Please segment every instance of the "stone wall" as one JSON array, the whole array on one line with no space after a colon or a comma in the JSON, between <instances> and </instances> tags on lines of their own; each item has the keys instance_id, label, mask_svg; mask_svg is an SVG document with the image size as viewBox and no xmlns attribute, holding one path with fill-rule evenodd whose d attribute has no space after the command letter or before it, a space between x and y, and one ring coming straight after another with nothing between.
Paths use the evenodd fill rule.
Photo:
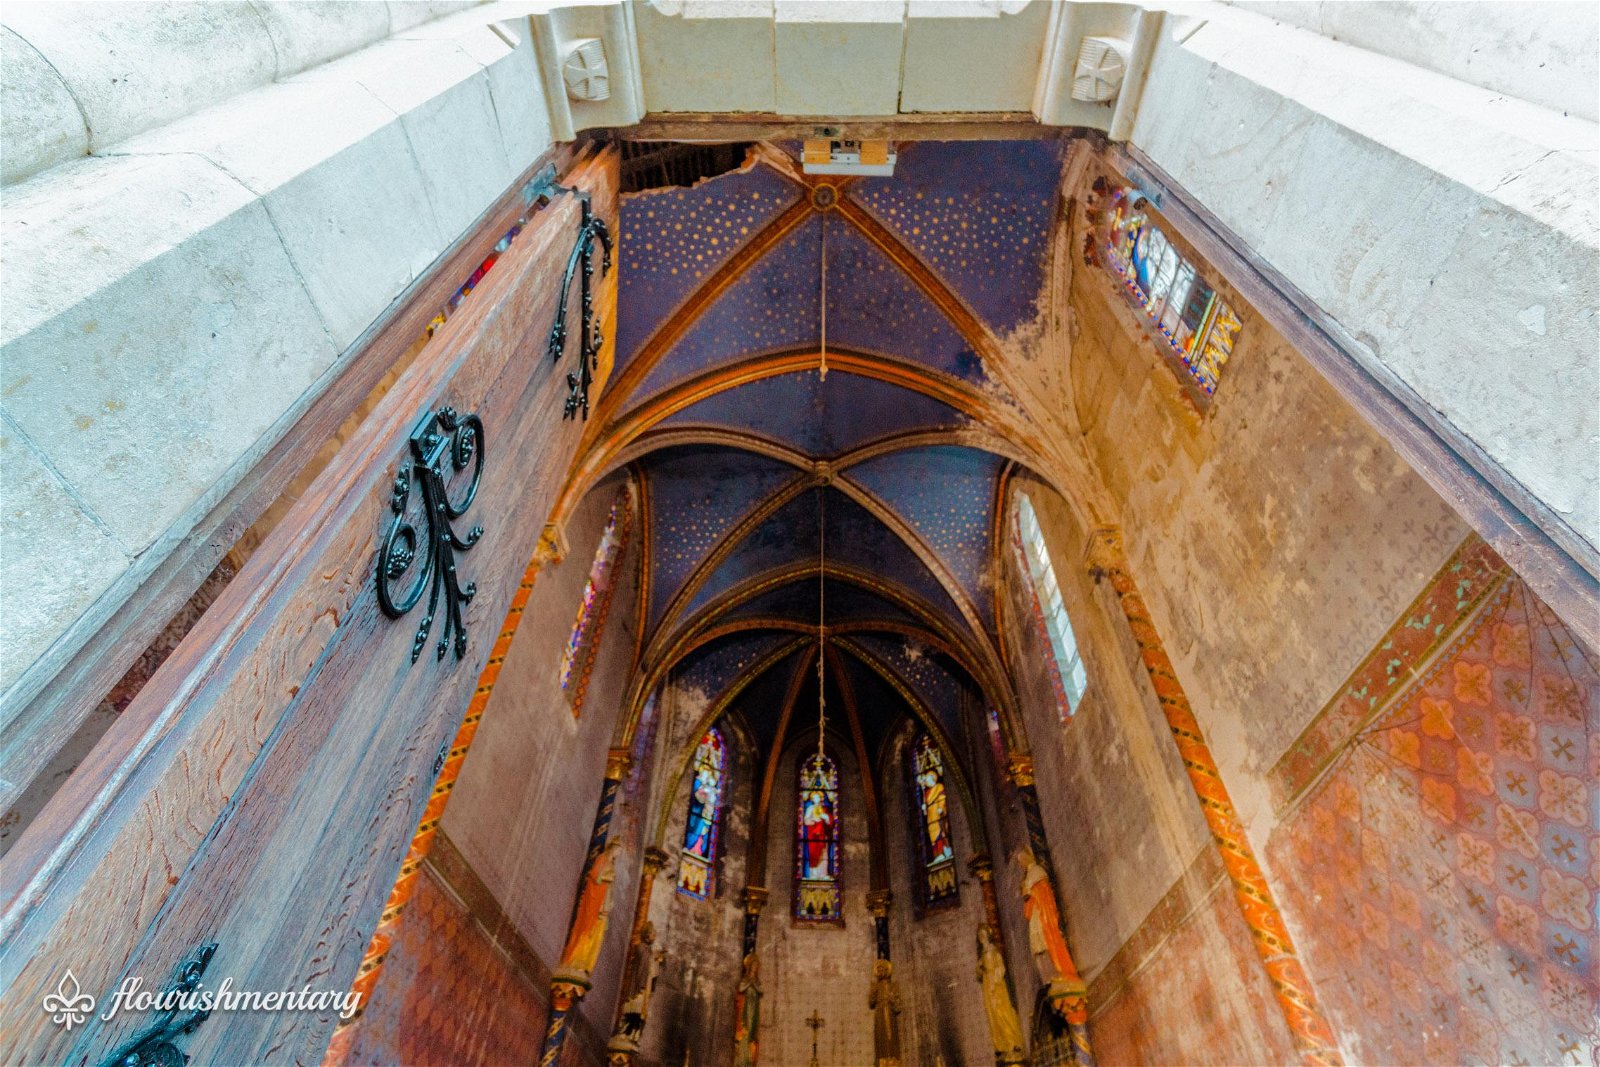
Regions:
<instances>
[{"instance_id":1,"label":"stone wall","mask_svg":"<svg viewBox=\"0 0 1600 1067\"><path fill-rule=\"evenodd\" d=\"M596 547L623 480L618 477L598 487L582 502L568 529L570 552L563 561L542 570L443 820L444 828L538 958L553 967L565 940L634 648L639 539L636 532L615 566L616 585L582 714L576 717L559 684L560 665ZM612 925L581 1011L596 1031L609 1036L640 867L640 823L637 796L647 768L634 767L613 821L613 837L625 843L617 864Z\"/></svg>"},{"instance_id":2,"label":"stone wall","mask_svg":"<svg viewBox=\"0 0 1600 1067\"><path fill-rule=\"evenodd\" d=\"M847 743L829 743L828 753L838 767L840 779L839 813L843 850L840 872L843 924L801 923L792 918L796 836L795 804L798 764L816 752L815 731L791 744L780 759L773 791L768 837L767 868L771 896L761 918L758 946L765 997L762 1004L760 1063L788 1067L810 1061L812 1033L804 1021L816 1010L827 1023L817 1032L820 1061L840 1067L869 1067L873 1062L872 1018L868 998L875 951L873 921L865 901L870 884L870 843L861 772Z\"/></svg>"}]
</instances>

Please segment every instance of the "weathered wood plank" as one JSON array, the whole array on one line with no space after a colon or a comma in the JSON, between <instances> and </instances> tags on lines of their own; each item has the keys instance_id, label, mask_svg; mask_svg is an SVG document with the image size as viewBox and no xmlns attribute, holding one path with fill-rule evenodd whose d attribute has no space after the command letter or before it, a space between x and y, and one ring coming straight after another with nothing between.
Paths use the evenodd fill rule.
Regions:
<instances>
[{"instance_id":1,"label":"weathered wood plank","mask_svg":"<svg viewBox=\"0 0 1600 1067\"><path fill-rule=\"evenodd\" d=\"M82 780L106 783L98 792L69 791L50 805L7 860L0 928L8 949L0 965L0 1059L96 1061L145 1020L129 1017L64 1035L37 1009L69 965L87 989L103 996L127 973L158 985L194 944L220 941L206 984L231 976L237 989L347 988L430 789L435 752L452 735L536 540L580 431L559 417L577 341L558 368L543 358L560 272L577 231L578 205L564 197L541 214L383 400L93 753ZM416 418L446 403L485 418L488 460L477 500L458 526L482 524L485 538L457 561L479 592L466 613L470 639L467 659L410 663L411 639L425 606L396 622L379 616L372 579L376 545L388 519L389 489ZM191 1048L204 1061L316 1060L333 1019L266 1013L217 1016L195 1035ZM602 213L615 219L616 154L609 150L575 168Z\"/></svg>"},{"instance_id":2,"label":"weathered wood plank","mask_svg":"<svg viewBox=\"0 0 1600 1067\"><path fill-rule=\"evenodd\" d=\"M292 409L271 432L278 440L149 575L129 573L136 587L107 619L86 616L82 624L93 633L65 636L8 696L23 706L0 716L6 727L0 731L0 811L9 808L191 596L222 557L257 520L365 400L426 329L428 323L522 213L522 188L547 164L564 171L571 165L573 148L564 144L547 152L423 276L416 280L336 363L304 409Z\"/></svg>"}]
</instances>

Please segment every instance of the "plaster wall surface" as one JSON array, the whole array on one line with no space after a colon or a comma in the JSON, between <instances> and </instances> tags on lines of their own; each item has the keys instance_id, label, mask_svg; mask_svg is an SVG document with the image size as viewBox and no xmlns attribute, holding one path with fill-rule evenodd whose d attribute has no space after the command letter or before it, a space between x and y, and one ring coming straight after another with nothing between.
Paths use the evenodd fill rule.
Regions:
<instances>
[{"instance_id":1,"label":"plaster wall surface","mask_svg":"<svg viewBox=\"0 0 1600 1067\"><path fill-rule=\"evenodd\" d=\"M1007 605L1005 634L1021 703L1075 961L1090 986L1091 1032L1099 1059L1112 1063L1269 1063L1293 1059L1293 1049L1195 799L1114 595L1092 581L1083 565L1084 538L1064 500L1031 478L1017 477L1016 490L1027 493L1042 526L1090 684L1072 715L1064 720L1050 670L1053 655L1020 554L1009 550L1003 558ZM1026 835L1015 812L1010 833L1019 847ZM1005 891L1015 893L1014 868L1002 878Z\"/></svg>"},{"instance_id":2,"label":"plaster wall surface","mask_svg":"<svg viewBox=\"0 0 1600 1067\"><path fill-rule=\"evenodd\" d=\"M1128 558L1253 844L1261 848L1273 823L1265 775L1371 646L1468 532L1465 524L1319 376L1213 273L1208 275L1244 323L1215 398L1202 416L1193 405L1108 273L1098 266L1078 269L1073 278L1073 389L1086 449L1119 503Z\"/></svg>"},{"instance_id":3,"label":"plaster wall surface","mask_svg":"<svg viewBox=\"0 0 1600 1067\"><path fill-rule=\"evenodd\" d=\"M1596 124L1246 12L1213 7L1203 22L1171 17L1157 46L1131 141L1256 253L1327 313L1352 340L1361 365L1430 411L1528 491L1566 531L1567 550L1592 562L1600 535L1600 363L1595 357L1600 221L1596 221Z\"/></svg>"},{"instance_id":4,"label":"plaster wall surface","mask_svg":"<svg viewBox=\"0 0 1600 1067\"><path fill-rule=\"evenodd\" d=\"M555 967L567 934L634 645L638 542L635 536L616 564L617 583L582 713L575 718L559 680L562 653L573 626L593 556L618 489L601 486L575 512L568 533L571 550L564 560L542 570L442 822L444 829L535 954L548 967ZM597 1031L609 1035L640 867L638 784L626 784L611 831L625 846L618 856L611 925L582 1010ZM635 766L629 780L639 781L644 769Z\"/></svg>"},{"instance_id":5,"label":"plaster wall surface","mask_svg":"<svg viewBox=\"0 0 1600 1067\"><path fill-rule=\"evenodd\" d=\"M913 735L907 730L882 763L881 803L884 817L884 845L893 900L889 914L891 952L902 1009L900 1018L902 1059L907 1065L987 1063L993 1056L977 975L976 931L985 918L981 884L966 869L966 860L982 849L973 836L965 806L958 798L955 779L946 771L945 784L958 877L958 901L918 910L918 885L925 874L912 835L923 831L906 764L906 751ZM857 978L854 983L865 988L865 981Z\"/></svg>"}]
</instances>

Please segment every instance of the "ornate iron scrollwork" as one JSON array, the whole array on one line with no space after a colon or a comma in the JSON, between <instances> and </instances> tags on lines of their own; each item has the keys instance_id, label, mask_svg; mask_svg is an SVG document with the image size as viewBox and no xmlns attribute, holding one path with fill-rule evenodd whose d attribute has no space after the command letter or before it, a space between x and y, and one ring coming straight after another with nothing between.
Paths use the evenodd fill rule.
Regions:
<instances>
[{"instance_id":1,"label":"ornate iron scrollwork","mask_svg":"<svg viewBox=\"0 0 1600 1067\"><path fill-rule=\"evenodd\" d=\"M556 312L546 350L552 362L559 363L567 340L567 320L569 296L574 276L581 266L581 292L582 314L579 368L567 374L568 393L562 417L569 420L580 412L586 421L589 413L589 393L603 340L601 324L594 312L594 246L597 239L603 251L600 273L603 278L612 268L613 245L606 222L594 214L589 192L556 184L552 167L542 176L529 196L543 207L558 193L571 193L580 201L582 212L577 237L563 274Z\"/></svg>"},{"instance_id":2,"label":"ornate iron scrollwork","mask_svg":"<svg viewBox=\"0 0 1600 1067\"><path fill-rule=\"evenodd\" d=\"M195 992L205 971L217 949L217 943L208 943L197 948L177 968L171 981L157 998L158 1003L170 1000L173 1006L163 1011L156 1021L120 1047L103 1062L102 1067L185 1067L190 1057L176 1045L179 1039L191 1033L211 1015L210 1009L185 1011L180 998Z\"/></svg>"},{"instance_id":3,"label":"ornate iron scrollwork","mask_svg":"<svg viewBox=\"0 0 1600 1067\"><path fill-rule=\"evenodd\" d=\"M460 416L449 406L423 417L410 436L411 463L397 474L390 502L394 517L380 547L377 568L377 591L380 608L390 618L399 619L419 602L426 587L430 602L415 636L410 661L417 662L439 610L445 613L435 659L442 659L452 643L457 659L464 658L467 642L461 607L475 596L475 583L458 584L455 552L468 550L482 537L483 527L474 524L463 538L456 535L450 523L463 515L474 501L484 469L484 427L476 414ZM414 478L421 483L424 518L419 525L407 521L406 513ZM448 454L452 476L473 468L461 497L451 499L444 464ZM409 588L397 598L392 588L421 557L421 564ZM426 544L417 527L426 528Z\"/></svg>"}]
</instances>

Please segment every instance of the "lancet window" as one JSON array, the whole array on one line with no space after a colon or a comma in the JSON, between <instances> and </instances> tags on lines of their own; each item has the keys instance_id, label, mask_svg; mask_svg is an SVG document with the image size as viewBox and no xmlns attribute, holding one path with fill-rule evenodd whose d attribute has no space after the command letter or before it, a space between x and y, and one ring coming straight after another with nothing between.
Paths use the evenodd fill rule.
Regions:
<instances>
[{"instance_id":1,"label":"lancet window","mask_svg":"<svg viewBox=\"0 0 1600 1067\"><path fill-rule=\"evenodd\" d=\"M701 739L694 756L687 816L677 885L680 892L701 899L708 899L715 889L715 868L720 840L727 772L727 754L724 736L718 728L712 727Z\"/></svg>"},{"instance_id":2,"label":"lancet window","mask_svg":"<svg viewBox=\"0 0 1600 1067\"><path fill-rule=\"evenodd\" d=\"M922 869L921 894L925 905L931 906L955 901L958 893L954 850L942 756L931 736L923 733L911 751L912 786L915 802L916 836Z\"/></svg>"},{"instance_id":3,"label":"lancet window","mask_svg":"<svg viewBox=\"0 0 1600 1067\"><path fill-rule=\"evenodd\" d=\"M840 867L839 782L837 768L831 759L819 752L803 761L799 769L797 802L796 861L794 912L797 919L804 921L837 922L841 917L839 882Z\"/></svg>"},{"instance_id":4,"label":"lancet window","mask_svg":"<svg viewBox=\"0 0 1600 1067\"><path fill-rule=\"evenodd\" d=\"M617 563L626 547L631 527L632 517L630 495L624 490L613 505L595 554L561 664L559 685L567 694L575 718L579 715L604 627L616 578Z\"/></svg>"},{"instance_id":5,"label":"lancet window","mask_svg":"<svg viewBox=\"0 0 1600 1067\"><path fill-rule=\"evenodd\" d=\"M1018 494L1018 531L1024 564L1030 580L1035 618L1054 654L1050 665L1063 721L1075 712L1087 688L1087 674L1063 600L1061 591L1035 510L1026 494Z\"/></svg>"},{"instance_id":6,"label":"lancet window","mask_svg":"<svg viewBox=\"0 0 1600 1067\"><path fill-rule=\"evenodd\" d=\"M1213 396L1241 326L1239 317L1142 210L1135 209L1136 195L1126 189L1112 190L1103 235L1105 260L1135 305L1205 399Z\"/></svg>"}]
</instances>

